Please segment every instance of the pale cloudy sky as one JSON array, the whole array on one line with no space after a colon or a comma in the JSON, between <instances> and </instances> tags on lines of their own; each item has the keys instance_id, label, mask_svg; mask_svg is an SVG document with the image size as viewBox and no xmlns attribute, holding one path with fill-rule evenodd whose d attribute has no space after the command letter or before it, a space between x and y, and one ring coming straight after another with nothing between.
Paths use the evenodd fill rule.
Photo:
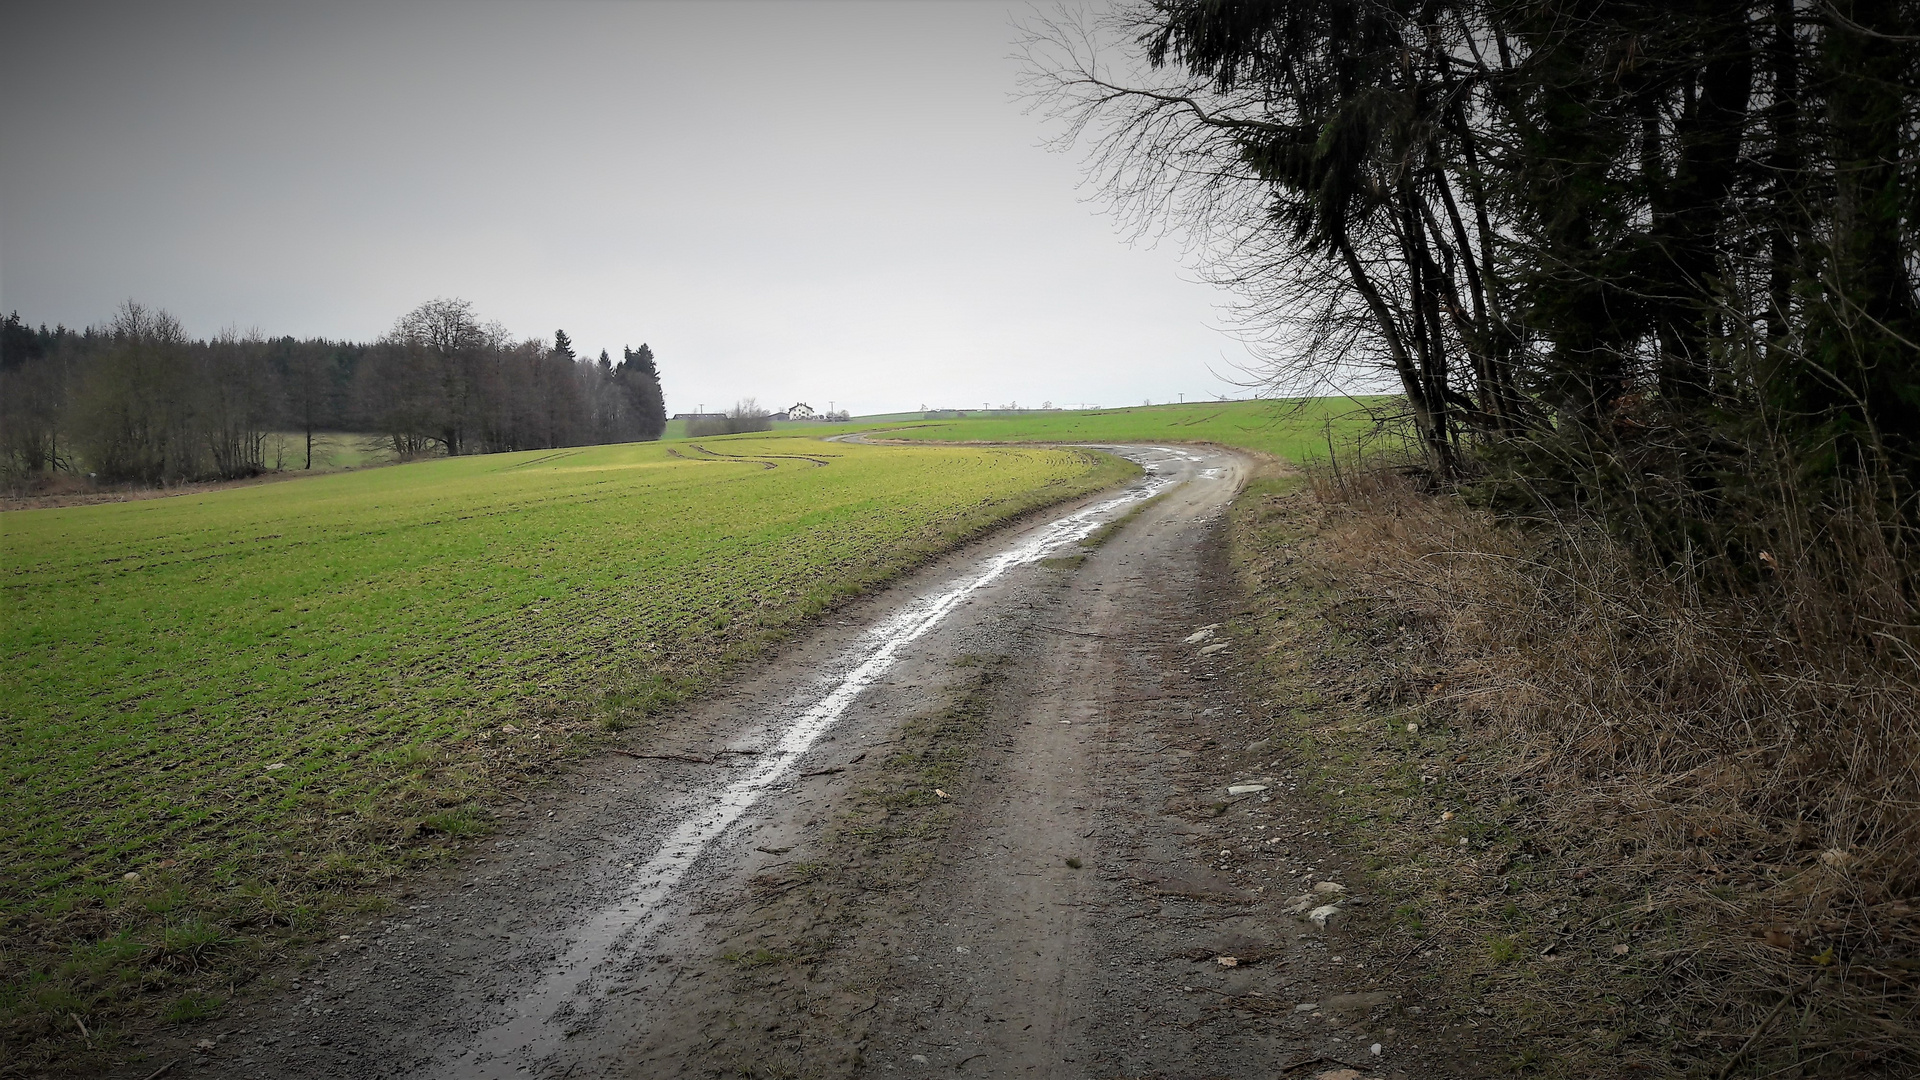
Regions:
<instances>
[{"instance_id":1,"label":"pale cloudy sky","mask_svg":"<svg viewBox=\"0 0 1920 1080\"><path fill-rule=\"evenodd\" d=\"M446 3L8 4L0 96L9 149L0 157L0 306L33 322L96 323L127 297L172 310L198 336L224 328L364 340L382 333L401 312L433 296L462 296L522 338L566 329L583 352L652 343L675 411L755 395L766 405L833 402L860 412L1005 402L1122 404L1217 392L1244 348L1221 332L1223 296L1184 271L1179 246L1131 247L1081 187L1080 156L1044 150L1049 125L1016 101L1015 22L1033 9L1003 2L462 2Z\"/></svg>"}]
</instances>

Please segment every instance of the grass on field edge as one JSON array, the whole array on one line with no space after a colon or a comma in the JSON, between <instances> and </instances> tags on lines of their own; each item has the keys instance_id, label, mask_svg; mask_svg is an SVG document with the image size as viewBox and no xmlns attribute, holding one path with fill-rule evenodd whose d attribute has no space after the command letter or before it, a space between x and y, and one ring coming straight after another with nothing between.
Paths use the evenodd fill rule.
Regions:
<instances>
[{"instance_id":1,"label":"grass on field edge","mask_svg":"<svg viewBox=\"0 0 1920 1080\"><path fill-rule=\"evenodd\" d=\"M93 505L187 495L387 467L424 459L426 455L407 459L392 452L381 436L353 432L316 431L314 467L304 467L304 436L298 432L277 432L268 437L275 463L250 476L221 479L190 480L155 483L98 480L86 474L60 471L0 477L0 512Z\"/></svg>"},{"instance_id":2,"label":"grass on field edge","mask_svg":"<svg viewBox=\"0 0 1920 1080\"><path fill-rule=\"evenodd\" d=\"M1277 703L1275 731L1338 840L1366 866L1375 905L1353 911L1349 932L1379 938L1426 1007L1424 1044L1473 1048L1494 1073L1549 1077L1911 1076L1920 1066L1919 928L1912 880L1894 869L1912 853L1876 849L1817 787L1801 793L1799 818L1779 814L1782 795L1812 780L1846 788L1806 755L1745 744L1705 725L1739 726L1735 706L1678 675L1718 663L1737 668L1745 640L1673 618L1654 625L1647 595L1628 596L1594 549L1568 553L1451 499L1422 494L1394 475L1378 475L1338 492L1325 483L1259 478L1244 491L1229 517L1230 560L1245 606L1233 629L1256 661L1252 691ZM1859 685L1862 712L1914 703L1911 685ZM1577 560L1587 559L1587 590L1564 587Z\"/></svg>"},{"instance_id":3,"label":"grass on field edge","mask_svg":"<svg viewBox=\"0 0 1920 1080\"><path fill-rule=\"evenodd\" d=\"M550 699L530 705L525 715L472 747L426 747L393 767L409 770L413 800L329 809L299 830L300 867L265 868L238 880L215 880L163 863L132 880L101 887L98 908L53 919L33 913L0 925L0 1076L93 1075L112 1065L147 1062L146 1037L165 1024L186 1030L215 1019L269 969L300 961L341 922L387 910L409 874L443 863L499 825L501 807L525 801L522 791L613 741L640 742L657 735L667 709L707 691L823 616L941 556L1060 505L1139 477L1140 468L1112 455L1079 450L1090 466L1082 475L981 504L896 547L878 562L848 566L792 602L734 620L698 651L664 661L649 675L570 700Z\"/></svg>"}]
</instances>

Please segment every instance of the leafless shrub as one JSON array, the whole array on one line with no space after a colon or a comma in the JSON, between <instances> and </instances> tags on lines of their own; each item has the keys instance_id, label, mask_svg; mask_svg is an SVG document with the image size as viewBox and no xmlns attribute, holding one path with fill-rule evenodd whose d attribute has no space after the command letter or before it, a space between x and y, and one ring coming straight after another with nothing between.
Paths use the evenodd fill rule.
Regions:
<instances>
[{"instance_id":1,"label":"leafless shrub","mask_svg":"<svg viewBox=\"0 0 1920 1080\"><path fill-rule=\"evenodd\" d=\"M1593 868L1595 882L1669 920L1689 943L1668 969L1663 992L1750 1035L1724 1069L1808 1062L1920 1062L1920 752L1920 640L1902 579L1901 528L1878 515L1874 498L1810 508L1784 497L1769 527L1778 544L1762 556L1765 578L1744 594L1699 589L1684 575L1650 575L1608 531L1569 520L1531 529L1423 492L1400 471L1352 464L1314 477L1328 511L1326 556L1346 599L1404 622L1443 671L1440 692L1413 696L1487 743L1505 746L1510 785L1535 795L1527 843L1567 864Z\"/></svg>"},{"instance_id":2,"label":"leafless shrub","mask_svg":"<svg viewBox=\"0 0 1920 1080\"><path fill-rule=\"evenodd\" d=\"M689 422L688 433L689 437L708 437L720 435L767 431L772 429L771 412L758 405L756 398L749 397L740 400L722 415L702 417Z\"/></svg>"}]
</instances>

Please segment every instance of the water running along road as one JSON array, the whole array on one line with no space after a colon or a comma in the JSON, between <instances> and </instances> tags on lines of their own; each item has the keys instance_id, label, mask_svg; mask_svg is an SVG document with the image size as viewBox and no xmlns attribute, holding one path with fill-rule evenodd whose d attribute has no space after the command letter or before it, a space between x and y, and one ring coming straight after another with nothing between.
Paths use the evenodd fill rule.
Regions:
<instances>
[{"instance_id":1,"label":"water running along road","mask_svg":"<svg viewBox=\"0 0 1920 1080\"><path fill-rule=\"evenodd\" d=\"M525 809L474 861L416 884L387 916L332 944L293 991L237 1008L215 1050L183 1060L176 1075L452 1077L799 1075L1133 1076L1269 1077L1294 1064L1344 1061L1394 1076L1396 1060L1369 1052L1369 995L1293 1016L1280 1003L1319 1000L1337 934L1282 912L1300 883L1271 889L1211 856L1226 832L1295 812L1285 800L1245 804L1224 794L1234 781L1285 783L1219 750L1253 723L1219 648L1186 639L1230 613L1219 540L1222 515L1253 463L1214 449L1115 447L1150 470L1143 482L950 556L850 608L736 681L728 691L632 734L632 745L680 759L601 758ZM922 826L886 840L886 866L860 866L850 845L915 753L960 777ZM1158 494L1136 519L1083 559L1074 541ZM1338 878L1337 856L1314 855L1313 874Z\"/></svg>"}]
</instances>

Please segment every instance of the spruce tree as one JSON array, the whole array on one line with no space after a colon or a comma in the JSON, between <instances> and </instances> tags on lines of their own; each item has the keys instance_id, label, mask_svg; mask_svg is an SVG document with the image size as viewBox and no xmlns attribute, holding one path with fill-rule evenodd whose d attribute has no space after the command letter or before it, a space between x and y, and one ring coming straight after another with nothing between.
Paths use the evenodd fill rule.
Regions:
<instances>
[{"instance_id":1,"label":"spruce tree","mask_svg":"<svg viewBox=\"0 0 1920 1080\"><path fill-rule=\"evenodd\" d=\"M663 434L666 421L664 397L652 351L644 342L638 349L623 348L623 362L614 370L625 394L629 432L639 440L656 440Z\"/></svg>"}]
</instances>

